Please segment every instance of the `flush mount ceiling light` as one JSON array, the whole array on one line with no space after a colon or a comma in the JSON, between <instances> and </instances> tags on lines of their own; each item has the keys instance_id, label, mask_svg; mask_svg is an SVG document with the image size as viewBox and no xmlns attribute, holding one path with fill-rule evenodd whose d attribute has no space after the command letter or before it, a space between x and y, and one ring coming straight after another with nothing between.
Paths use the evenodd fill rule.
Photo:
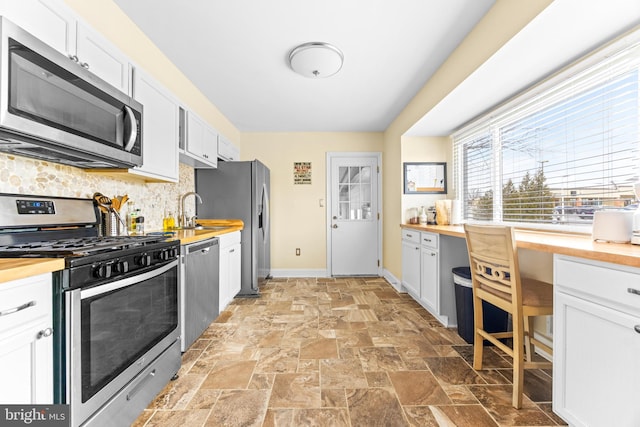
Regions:
<instances>
[{"instance_id":1,"label":"flush mount ceiling light","mask_svg":"<svg viewBox=\"0 0 640 427\"><path fill-rule=\"evenodd\" d=\"M324 78L335 74L341 69L343 62L343 53L337 48L330 44L322 42L310 42L299 45L290 52L289 57L289 62L292 70L301 75L310 78Z\"/></svg>"}]
</instances>

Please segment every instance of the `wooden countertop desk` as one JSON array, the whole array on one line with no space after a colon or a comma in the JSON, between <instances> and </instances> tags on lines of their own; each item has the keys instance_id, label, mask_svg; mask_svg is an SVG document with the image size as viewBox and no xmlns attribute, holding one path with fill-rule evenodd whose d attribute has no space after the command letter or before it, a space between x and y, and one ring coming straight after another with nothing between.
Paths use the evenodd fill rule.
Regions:
<instances>
[{"instance_id":1,"label":"wooden countertop desk","mask_svg":"<svg viewBox=\"0 0 640 427\"><path fill-rule=\"evenodd\" d=\"M551 232L521 229L516 229L516 239L518 248L526 249L578 257L640 268L640 245L597 242L593 241L590 235ZM412 229L457 237L464 238L464 230L462 225L427 225L401 224L402 228Z\"/></svg>"}]
</instances>

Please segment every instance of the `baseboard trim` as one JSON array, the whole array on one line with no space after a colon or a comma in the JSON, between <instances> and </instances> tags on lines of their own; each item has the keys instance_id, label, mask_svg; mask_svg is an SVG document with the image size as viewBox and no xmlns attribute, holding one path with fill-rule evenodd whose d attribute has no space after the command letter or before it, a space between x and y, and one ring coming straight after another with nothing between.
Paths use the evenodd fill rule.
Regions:
<instances>
[{"instance_id":1,"label":"baseboard trim","mask_svg":"<svg viewBox=\"0 0 640 427\"><path fill-rule=\"evenodd\" d=\"M387 280L394 288L398 292L402 293L406 293L406 292L402 286L400 280L394 276L391 272L386 269L383 269L383 278Z\"/></svg>"},{"instance_id":2,"label":"baseboard trim","mask_svg":"<svg viewBox=\"0 0 640 427\"><path fill-rule=\"evenodd\" d=\"M271 269L271 276L281 278L292 277L329 277L326 269Z\"/></svg>"},{"instance_id":3,"label":"baseboard trim","mask_svg":"<svg viewBox=\"0 0 640 427\"><path fill-rule=\"evenodd\" d=\"M271 269L271 276L275 278L283 278L292 277L296 278L313 277L325 278L330 277L326 269ZM383 269L383 273L382 277L389 282L396 291L402 293L407 293L402 286L401 281L386 269Z\"/></svg>"}]
</instances>

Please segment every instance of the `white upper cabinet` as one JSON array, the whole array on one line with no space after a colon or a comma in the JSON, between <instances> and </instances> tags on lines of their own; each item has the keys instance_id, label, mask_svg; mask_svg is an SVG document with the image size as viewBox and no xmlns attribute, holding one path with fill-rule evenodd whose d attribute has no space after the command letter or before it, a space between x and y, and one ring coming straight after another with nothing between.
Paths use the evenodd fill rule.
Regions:
<instances>
[{"instance_id":1,"label":"white upper cabinet","mask_svg":"<svg viewBox=\"0 0 640 427\"><path fill-rule=\"evenodd\" d=\"M143 148L143 166L129 170L132 174L137 174L154 181L162 181L177 182L179 177L178 152L179 118L179 105L171 93L145 72L137 68L134 72L133 94L135 99L143 104L143 121L142 126Z\"/></svg>"},{"instance_id":2,"label":"white upper cabinet","mask_svg":"<svg viewBox=\"0 0 640 427\"><path fill-rule=\"evenodd\" d=\"M130 80L131 66L127 57L117 48L109 42L102 36L85 25L65 4L58 0L0 0L0 13L8 18L16 24L62 53L103 80L116 87L127 94L131 94Z\"/></svg>"},{"instance_id":3,"label":"white upper cabinet","mask_svg":"<svg viewBox=\"0 0 640 427\"><path fill-rule=\"evenodd\" d=\"M231 141L225 137L221 133L218 136L218 157L226 161L240 161L240 149Z\"/></svg>"},{"instance_id":4,"label":"white upper cabinet","mask_svg":"<svg viewBox=\"0 0 640 427\"><path fill-rule=\"evenodd\" d=\"M186 121L184 150L181 154L180 159L182 162L190 165L196 168L217 168L218 146L218 136L217 131L210 126L200 117L191 111L186 111Z\"/></svg>"},{"instance_id":5,"label":"white upper cabinet","mask_svg":"<svg viewBox=\"0 0 640 427\"><path fill-rule=\"evenodd\" d=\"M131 77L132 67L128 58L118 49L109 43L105 38L82 23L77 22L76 47L76 56L80 64L99 77L127 94L131 95Z\"/></svg>"},{"instance_id":6,"label":"white upper cabinet","mask_svg":"<svg viewBox=\"0 0 640 427\"><path fill-rule=\"evenodd\" d=\"M76 16L59 0L0 0L0 13L36 37L64 54L75 53L76 39Z\"/></svg>"}]
</instances>

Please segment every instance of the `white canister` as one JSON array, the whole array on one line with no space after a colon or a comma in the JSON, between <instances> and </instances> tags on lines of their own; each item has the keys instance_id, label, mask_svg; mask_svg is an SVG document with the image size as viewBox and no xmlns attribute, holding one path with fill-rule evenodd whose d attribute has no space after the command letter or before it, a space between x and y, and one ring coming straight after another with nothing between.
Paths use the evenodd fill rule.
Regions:
<instances>
[{"instance_id":1,"label":"white canister","mask_svg":"<svg viewBox=\"0 0 640 427\"><path fill-rule=\"evenodd\" d=\"M631 241L633 226L633 211L615 210L603 210L594 212L592 235L593 240L615 243L627 243Z\"/></svg>"},{"instance_id":2,"label":"white canister","mask_svg":"<svg viewBox=\"0 0 640 427\"><path fill-rule=\"evenodd\" d=\"M461 205L459 201L454 199L452 200L451 201L451 208L450 223L453 225L457 225L462 223L462 218Z\"/></svg>"}]
</instances>

